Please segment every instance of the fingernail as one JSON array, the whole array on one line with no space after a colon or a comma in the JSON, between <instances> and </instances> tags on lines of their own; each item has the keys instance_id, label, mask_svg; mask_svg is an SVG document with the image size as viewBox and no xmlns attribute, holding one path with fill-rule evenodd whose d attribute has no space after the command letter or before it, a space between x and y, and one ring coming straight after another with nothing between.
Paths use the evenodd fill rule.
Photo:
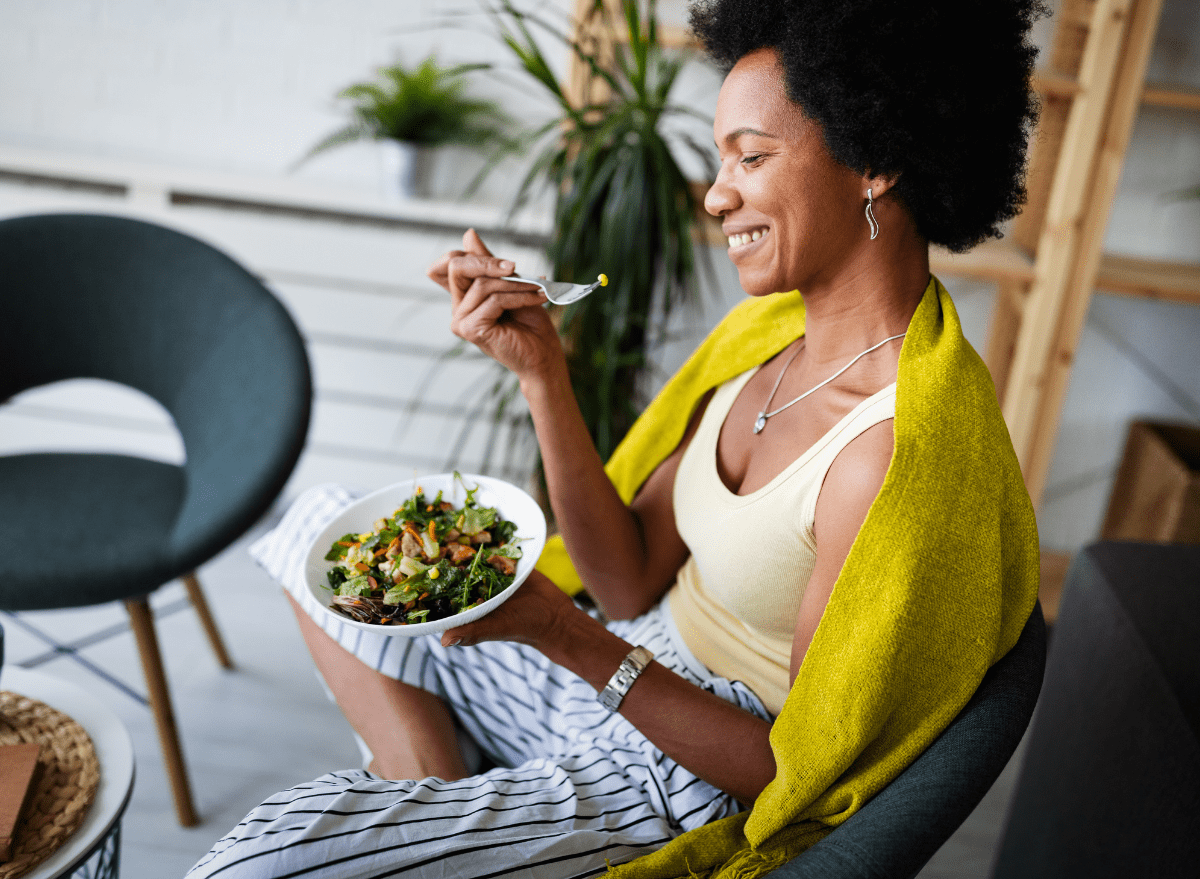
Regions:
<instances>
[{"instance_id":1,"label":"fingernail","mask_svg":"<svg viewBox=\"0 0 1200 879\"><path fill-rule=\"evenodd\" d=\"M515 266L513 262L508 260L500 260L499 265L500 269L504 271L512 271Z\"/></svg>"},{"instance_id":2,"label":"fingernail","mask_svg":"<svg viewBox=\"0 0 1200 879\"><path fill-rule=\"evenodd\" d=\"M452 639L447 643L446 647L454 647L459 645L463 642L461 637L457 637Z\"/></svg>"}]
</instances>

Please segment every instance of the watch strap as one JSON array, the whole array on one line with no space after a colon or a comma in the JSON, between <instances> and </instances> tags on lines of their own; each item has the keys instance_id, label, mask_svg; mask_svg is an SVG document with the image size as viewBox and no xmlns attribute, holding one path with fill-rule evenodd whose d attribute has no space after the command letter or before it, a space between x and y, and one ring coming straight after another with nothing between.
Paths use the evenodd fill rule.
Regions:
<instances>
[{"instance_id":1,"label":"watch strap","mask_svg":"<svg viewBox=\"0 0 1200 879\"><path fill-rule=\"evenodd\" d=\"M643 646L635 646L624 659L605 687L601 690L597 697L601 705L611 712L615 712L636 680L652 660L654 654Z\"/></svg>"}]
</instances>

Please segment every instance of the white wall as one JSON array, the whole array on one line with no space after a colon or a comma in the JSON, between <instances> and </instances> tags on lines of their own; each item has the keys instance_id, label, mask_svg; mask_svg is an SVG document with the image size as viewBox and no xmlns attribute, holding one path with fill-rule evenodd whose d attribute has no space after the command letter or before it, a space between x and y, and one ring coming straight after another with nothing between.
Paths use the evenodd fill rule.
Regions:
<instances>
[{"instance_id":1,"label":"white wall","mask_svg":"<svg viewBox=\"0 0 1200 879\"><path fill-rule=\"evenodd\" d=\"M333 97L339 89L399 56L411 62L436 49L442 62L493 60L503 68L512 64L492 39L468 27L452 30L432 27L454 11L475 8L471 0L0 0L0 145L237 174L250 179L293 179L351 193L374 194L379 184L375 154L365 146L330 152L289 175L288 168L312 143L342 122ZM1200 308L1123 299L1098 294L1084 332L1040 521L1045 545L1070 550L1095 537L1129 418L1150 416L1200 421ZM1200 118L1180 111L1149 110L1139 119L1106 241L1109 250L1200 262L1200 202L1169 203L1165 194L1200 181ZM1152 79L1200 87L1200 5L1191 0L1168 0L1151 67ZM986 286L947 279L961 302L969 337L982 348L992 293ZM532 118L544 111L529 89L513 88L503 71L480 82L480 89L503 100L514 114ZM476 160L459 151L441 154L437 171L443 190L463 178ZM715 98L715 78L696 73L684 83L683 94L710 111ZM512 170L479 195L483 202L501 204ZM683 0L661 4L665 19L681 23ZM722 266L725 302L737 296L732 273ZM694 323L709 324L721 306L713 306ZM551 0L550 11L570 8L572 0ZM416 283L416 267L398 283Z\"/></svg>"},{"instance_id":2,"label":"white wall","mask_svg":"<svg viewBox=\"0 0 1200 879\"><path fill-rule=\"evenodd\" d=\"M334 95L351 83L372 78L375 68L399 59L412 64L434 51L445 64L497 57L496 42L469 23L457 29L437 29L433 25L474 4L438 0L42 0L6 0L0 7L0 140L8 144L261 175L283 175L317 140L345 123ZM296 172L300 177L356 189L373 189L377 186L375 156L368 148L350 147L319 157ZM499 86L480 77L479 91L501 93ZM507 89L508 101L522 101L520 91Z\"/></svg>"},{"instance_id":3,"label":"white wall","mask_svg":"<svg viewBox=\"0 0 1200 879\"><path fill-rule=\"evenodd\" d=\"M496 68L472 78L476 92L502 101L519 121L541 121L552 108L499 43L475 0L3 0L0 4L0 143L261 175L285 175L314 143L346 122L335 95L348 84L373 78L376 68L399 59L411 65L433 52L443 64L486 61ZM365 146L350 146L323 154L291 172L300 178L368 191L378 187L375 152ZM450 150L439 164L443 184L463 179L463 163L475 164L466 150ZM575 0L544 0L545 17L560 22ZM565 71L566 52L549 37L541 42L553 64ZM683 3L662 2L661 19L683 23ZM502 179L484 190L483 200L500 201L507 188ZM710 76L700 97L700 105L714 105Z\"/></svg>"}]
</instances>

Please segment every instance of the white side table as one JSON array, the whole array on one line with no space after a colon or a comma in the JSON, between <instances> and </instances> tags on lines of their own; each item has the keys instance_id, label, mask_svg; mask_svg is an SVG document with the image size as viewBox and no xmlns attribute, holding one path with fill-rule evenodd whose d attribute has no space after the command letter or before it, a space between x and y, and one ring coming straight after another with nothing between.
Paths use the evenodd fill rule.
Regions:
<instances>
[{"instance_id":1,"label":"white side table","mask_svg":"<svg viewBox=\"0 0 1200 879\"><path fill-rule=\"evenodd\" d=\"M0 669L0 688L37 700L69 716L82 726L92 740L100 766L100 779L95 799L81 825L52 856L25 875L21 879L57 879L70 876L91 859L99 861L87 875L115 879L119 869L120 822L131 795L134 779L134 756L130 737L118 717L100 701L79 686L47 674L7 665Z\"/></svg>"}]
</instances>

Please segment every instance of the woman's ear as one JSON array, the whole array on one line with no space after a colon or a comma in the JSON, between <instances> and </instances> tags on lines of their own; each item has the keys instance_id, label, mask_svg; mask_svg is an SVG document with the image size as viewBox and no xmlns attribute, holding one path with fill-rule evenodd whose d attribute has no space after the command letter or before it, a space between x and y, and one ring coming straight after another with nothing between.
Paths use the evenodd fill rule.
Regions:
<instances>
[{"instance_id":1,"label":"woman's ear","mask_svg":"<svg viewBox=\"0 0 1200 879\"><path fill-rule=\"evenodd\" d=\"M865 200L868 188L871 192L871 198L877 200L890 190L897 182L900 175L896 173L892 174L872 174L869 170L862 178L862 193Z\"/></svg>"}]
</instances>

